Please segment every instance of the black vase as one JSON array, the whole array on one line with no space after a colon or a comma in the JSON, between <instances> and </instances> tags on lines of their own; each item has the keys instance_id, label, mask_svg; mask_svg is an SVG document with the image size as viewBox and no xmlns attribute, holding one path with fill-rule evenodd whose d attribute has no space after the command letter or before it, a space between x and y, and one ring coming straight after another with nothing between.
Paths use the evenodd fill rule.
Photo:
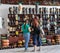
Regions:
<instances>
[{"instance_id":1,"label":"black vase","mask_svg":"<svg viewBox=\"0 0 60 53\"><path fill-rule=\"evenodd\" d=\"M12 7L9 7L9 14L12 14Z\"/></svg>"},{"instance_id":2,"label":"black vase","mask_svg":"<svg viewBox=\"0 0 60 53\"><path fill-rule=\"evenodd\" d=\"M17 7L13 6L13 14L17 14Z\"/></svg>"}]
</instances>

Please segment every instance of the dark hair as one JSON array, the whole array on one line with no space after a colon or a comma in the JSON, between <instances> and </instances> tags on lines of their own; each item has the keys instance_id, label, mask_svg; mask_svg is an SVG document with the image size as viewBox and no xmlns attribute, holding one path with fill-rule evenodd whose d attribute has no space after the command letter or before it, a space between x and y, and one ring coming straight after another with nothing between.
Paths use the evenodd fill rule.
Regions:
<instances>
[{"instance_id":1,"label":"dark hair","mask_svg":"<svg viewBox=\"0 0 60 53\"><path fill-rule=\"evenodd\" d=\"M27 19L23 22L25 22L24 26L24 30L26 28L25 25L26 27L26 22L29 20Z\"/></svg>"},{"instance_id":2,"label":"dark hair","mask_svg":"<svg viewBox=\"0 0 60 53\"><path fill-rule=\"evenodd\" d=\"M33 20L33 24L34 26L38 26L39 23L37 19L35 17Z\"/></svg>"}]
</instances>

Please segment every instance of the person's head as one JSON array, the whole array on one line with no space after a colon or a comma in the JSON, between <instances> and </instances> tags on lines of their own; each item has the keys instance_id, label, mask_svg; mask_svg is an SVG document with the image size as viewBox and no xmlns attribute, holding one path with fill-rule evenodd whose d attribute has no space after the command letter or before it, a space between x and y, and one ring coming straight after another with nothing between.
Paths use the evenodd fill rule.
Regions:
<instances>
[{"instance_id":1,"label":"person's head","mask_svg":"<svg viewBox=\"0 0 60 53\"><path fill-rule=\"evenodd\" d=\"M36 16L36 19L39 20L39 18L40 17Z\"/></svg>"},{"instance_id":2,"label":"person's head","mask_svg":"<svg viewBox=\"0 0 60 53\"><path fill-rule=\"evenodd\" d=\"M33 20L33 24L34 26L38 26L39 24L37 19L35 17Z\"/></svg>"},{"instance_id":3,"label":"person's head","mask_svg":"<svg viewBox=\"0 0 60 53\"><path fill-rule=\"evenodd\" d=\"M30 23L29 22L28 19L24 20L25 25L26 24Z\"/></svg>"},{"instance_id":4,"label":"person's head","mask_svg":"<svg viewBox=\"0 0 60 53\"><path fill-rule=\"evenodd\" d=\"M26 25L27 23L28 25L28 19L24 20L24 28L27 28L25 27Z\"/></svg>"}]
</instances>

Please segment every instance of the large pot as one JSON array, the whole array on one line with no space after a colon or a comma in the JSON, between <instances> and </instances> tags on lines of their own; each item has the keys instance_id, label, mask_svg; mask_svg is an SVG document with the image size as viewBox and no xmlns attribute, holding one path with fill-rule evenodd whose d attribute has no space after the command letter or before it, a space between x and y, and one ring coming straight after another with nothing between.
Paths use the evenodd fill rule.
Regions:
<instances>
[{"instance_id":1,"label":"large pot","mask_svg":"<svg viewBox=\"0 0 60 53\"><path fill-rule=\"evenodd\" d=\"M9 40L2 40L2 43L9 43Z\"/></svg>"},{"instance_id":2,"label":"large pot","mask_svg":"<svg viewBox=\"0 0 60 53\"><path fill-rule=\"evenodd\" d=\"M18 21L16 21L15 24L18 25Z\"/></svg>"},{"instance_id":3,"label":"large pot","mask_svg":"<svg viewBox=\"0 0 60 53\"><path fill-rule=\"evenodd\" d=\"M8 47L9 45L9 40L2 40L2 46L4 47Z\"/></svg>"},{"instance_id":4,"label":"large pot","mask_svg":"<svg viewBox=\"0 0 60 53\"><path fill-rule=\"evenodd\" d=\"M60 35L57 35L55 38L56 43L60 43Z\"/></svg>"},{"instance_id":5,"label":"large pot","mask_svg":"<svg viewBox=\"0 0 60 53\"><path fill-rule=\"evenodd\" d=\"M53 45L55 44L55 40L53 38L51 41Z\"/></svg>"},{"instance_id":6,"label":"large pot","mask_svg":"<svg viewBox=\"0 0 60 53\"><path fill-rule=\"evenodd\" d=\"M18 41L19 44L22 44L22 41Z\"/></svg>"},{"instance_id":7,"label":"large pot","mask_svg":"<svg viewBox=\"0 0 60 53\"><path fill-rule=\"evenodd\" d=\"M2 47L9 47L9 43L2 43Z\"/></svg>"},{"instance_id":8,"label":"large pot","mask_svg":"<svg viewBox=\"0 0 60 53\"><path fill-rule=\"evenodd\" d=\"M18 47L22 47L23 46L22 42L23 43L22 41L18 41Z\"/></svg>"}]
</instances>

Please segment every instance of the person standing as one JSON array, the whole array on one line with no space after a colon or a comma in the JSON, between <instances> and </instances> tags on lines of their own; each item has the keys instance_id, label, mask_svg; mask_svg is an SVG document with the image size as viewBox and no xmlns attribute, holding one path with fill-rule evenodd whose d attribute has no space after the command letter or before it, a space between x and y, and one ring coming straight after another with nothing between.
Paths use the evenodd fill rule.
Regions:
<instances>
[{"instance_id":1,"label":"person standing","mask_svg":"<svg viewBox=\"0 0 60 53\"><path fill-rule=\"evenodd\" d=\"M25 42L25 51L27 51L28 45L30 38L30 31L31 33L30 27L28 23L28 22L27 18L26 20L23 21L25 21L23 25L22 26L23 38L24 36Z\"/></svg>"},{"instance_id":2,"label":"person standing","mask_svg":"<svg viewBox=\"0 0 60 53\"><path fill-rule=\"evenodd\" d=\"M39 52L42 44L42 42L40 34L40 28L39 23L37 18L35 18L37 17L33 18L32 24L32 28L33 34L32 33L33 37L32 36L33 40L34 50L32 51L36 51L37 44L39 47Z\"/></svg>"},{"instance_id":3,"label":"person standing","mask_svg":"<svg viewBox=\"0 0 60 53\"><path fill-rule=\"evenodd\" d=\"M50 18L49 20L48 18L47 23L48 35L50 33L51 23L50 22Z\"/></svg>"},{"instance_id":4,"label":"person standing","mask_svg":"<svg viewBox=\"0 0 60 53\"><path fill-rule=\"evenodd\" d=\"M41 36L45 35L43 28L43 19L41 17L39 20L40 30L42 31L40 32Z\"/></svg>"}]
</instances>

